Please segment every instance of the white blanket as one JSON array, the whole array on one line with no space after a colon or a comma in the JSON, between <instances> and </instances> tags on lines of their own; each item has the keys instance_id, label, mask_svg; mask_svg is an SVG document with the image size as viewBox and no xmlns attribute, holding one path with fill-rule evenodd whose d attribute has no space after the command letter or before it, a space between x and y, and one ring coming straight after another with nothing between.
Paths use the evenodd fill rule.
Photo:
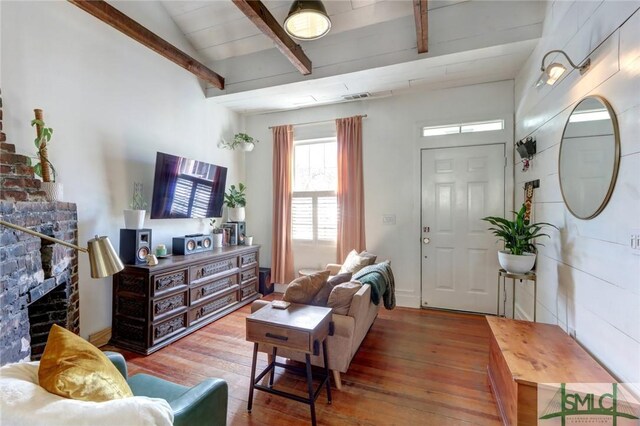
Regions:
<instances>
[{"instance_id":1,"label":"white blanket","mask_svg":"<svg viewBox=\"0 0 640 426\"><path fill-rule=\"evenodd\" d=\"M48 392L38 385L38 361L28 363L10 364L0 368L0 425L5 426L26 426L31 425L64 426L71 425L78 426L85 425L150 426L154 425L169 426L173 425L173 413L167 401L162 399L142 397L141 396L96 403L64 398Z\"/></svg>"}]
</instances>

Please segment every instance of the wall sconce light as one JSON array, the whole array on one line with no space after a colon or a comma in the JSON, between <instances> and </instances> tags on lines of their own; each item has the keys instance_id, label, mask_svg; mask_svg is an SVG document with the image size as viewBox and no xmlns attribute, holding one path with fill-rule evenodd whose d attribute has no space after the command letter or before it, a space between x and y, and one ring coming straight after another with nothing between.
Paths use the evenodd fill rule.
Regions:
<instances>
[{"instance_id":1,"label":"wall sconce light","mask_svg":"<svg viewBox=\"0 0 640 426\"><path fill-rule=\"evenodd\" d=\"M544 84L552 85L566 72L566 67L560 63L554 62L545 67L545 60L551 53L559 53L564 55L573 69L578 69L581 75L585 73L589 68L591 62L589 57L579 65L574 64L573 62L563 50L551 50L544 55L541 67L542 75L535 86L538 87Z\"/></svg>"},{"instance_id":2,"label":"wall sconce light","mask_svg":"<svg viewBox=\"0 0 640 426\"><path fill-rule=\"evenodd\" d=\"M116 274L125 268L115 251L107 236L97 237L88 241L88 248L84 248L49 236L15 224L0 220L0 225L36 236L46 240L72 248L76 250L88 253L90 262L91 278L104 278Z\"/></svg>"}]
</instances>

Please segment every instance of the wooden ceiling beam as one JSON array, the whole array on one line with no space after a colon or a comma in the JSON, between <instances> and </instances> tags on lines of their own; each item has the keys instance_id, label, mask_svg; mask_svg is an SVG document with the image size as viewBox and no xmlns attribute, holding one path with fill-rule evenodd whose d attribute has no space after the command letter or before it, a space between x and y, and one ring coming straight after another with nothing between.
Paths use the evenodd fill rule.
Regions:
<instances>
[{"instance_id":1,"label":"wooden ceiling beam","mask_svg":"<svg viewBox=\"0 0 640 426\"><path fill-rule=\"evenodd\" d=\"M257 0L233 0L233 2L258 28L263 33L274 42L276 46L295 67L304 75L312 74L312 62L306 55L303 50L285 31L275 18L261 1Z\"/></svg>"},{"instance_id":2,"label":"wooden ceiling beam","mask_svg":"<svg viewBox=\"0 0 640 426\"><path fill-rule=\"evenodd\" d=\"M71 3L145 46L187 70L203 80L208 82L219 89L224 89L224 78L219 75L209 68L168 42L152 32L137 22L102 0L67 0Z\"/></svg>"},{"instance_id":3,"label":"wooden ceiling beam","mask_svg":"<svg viewBox=\"0 0 640 426\"><path fill-rule=\"evenodd\" d=\"M428 0L412 0L413 2L414 13L416 32L418 53L428 53L428 11L427 7Z\"/></svg>"}]
</instances>

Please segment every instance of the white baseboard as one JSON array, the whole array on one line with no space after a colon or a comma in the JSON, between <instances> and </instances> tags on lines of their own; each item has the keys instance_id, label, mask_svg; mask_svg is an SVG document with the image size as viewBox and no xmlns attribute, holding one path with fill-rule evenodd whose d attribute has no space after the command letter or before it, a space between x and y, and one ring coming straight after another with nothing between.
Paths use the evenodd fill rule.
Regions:
<instances>
[{"instance_id":1,"label":"white baseboard","mask_svg":"<svg viewBox=\"0 0 640 426\"><path fill-rule=\"evenodd\" d=\"M515 319L521 320L532 321L532 318L528 316L524 310L520 307L520 305L516 303L515 312L515 316L514 314Z\"/></svg>"}]
</instances>

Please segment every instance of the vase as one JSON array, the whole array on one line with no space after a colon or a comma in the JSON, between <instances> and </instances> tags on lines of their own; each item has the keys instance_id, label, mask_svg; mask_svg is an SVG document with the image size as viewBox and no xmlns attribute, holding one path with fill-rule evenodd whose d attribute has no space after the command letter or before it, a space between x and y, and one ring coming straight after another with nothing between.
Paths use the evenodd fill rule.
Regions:
<instances>
[{"instance_id":1,"label":"vase","mask_svg":"<svg viewBox=\"0 0 640 426\"><path fill-rule=\"evenodd\" d=\"M56 182L41 182L40 188L45 192L45 196L46 200L51 202L54 201L62 201L63 197L63 184Z\"/></svg>"},{"instance_id":2,"label":"vase","mask_svg":"<svg viewBox=\"0 0 640 426\"><path fill-rule=\"evenodd\" d=\"M146 210L139 210L125 209L124 213L125 229L143 229Z\"/></svg>"},{"instance_id":3,"label":"vase","mask_svg":"<svg viewBox=\"0 0 640 426\"><path fill-rule=\"evenodd\" d=\"M228 208L228 221L233 222L241 222L245 220L245 207L236 207L234 208Z\"/></svg>"},{"instance_id":4,"label":"vase","mask_svg":"<svg viewBox=\"0 0 640 426\"><path fill-rule=\"evenodd\" d=\"M516 255L512 254L507 250L502 250L498 252L498 259L501 267L507 272L517 274L525 274L531 271L535 264L536 257L536 253L525 253L522 255Z\"/></svg>"},{"instance_id":5,"label":"vase","mask_svg":"<svg viewBox=\"0 0 640 426\"><path fill-rule=\"evenodd\" d=\"M213 246L214 248L218 248L222 247L223 243L223 233L214 233L212 238Z\"/></svg>"}]
</instances>

